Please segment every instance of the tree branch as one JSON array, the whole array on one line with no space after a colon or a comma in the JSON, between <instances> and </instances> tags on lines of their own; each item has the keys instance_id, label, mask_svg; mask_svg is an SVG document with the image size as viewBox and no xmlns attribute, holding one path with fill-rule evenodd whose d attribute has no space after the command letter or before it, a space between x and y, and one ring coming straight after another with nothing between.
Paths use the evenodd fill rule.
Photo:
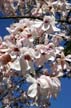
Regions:
<instances>
[{"instance_id":1,"label":"tree branch","mask_svg":"<svg viewBox=\"0 0 71 108\"><path fill-rule=\"evenodd\" d=\"M19 20L17 19L25 18L34 19L43 20L43 18L39 16L10 16L6 17L8 16L2 16L4 17L0 17L0 21L2 19L14 19ZM65 20L60 20L56 19L56 21L60 23L64 23L71 24L71 21Z\"/></svg>"},{"instance_id":2,"label":"tree branch","mask_svg":"<svg viewBox=\"0 0 71 108\"><path fill-rule=\"evenodd\" d=\"M32 18L30 19L36 19L43 20L43 18L41 17L29 16L10 16L6 17L8 16L2 16L4 17L0 17L0 19L17 19L26 18L30 18L28 19Z\"/></svg>"}]
</instances>

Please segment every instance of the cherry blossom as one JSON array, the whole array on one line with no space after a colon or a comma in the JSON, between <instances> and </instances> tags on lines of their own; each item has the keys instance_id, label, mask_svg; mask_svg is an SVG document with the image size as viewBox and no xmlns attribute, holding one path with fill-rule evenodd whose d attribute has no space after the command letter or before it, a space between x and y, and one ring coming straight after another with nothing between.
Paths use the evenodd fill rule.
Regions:
<instances>
[{"instance_id":1,"label":"cherry blossom","mask_svg":"<svg viewBox=\"0 0 71 108\"><path fill-rule=\"evenodd\" d=\"M4 14L9 17L13 16L17 18L18 14L23 16L30 15L38 16L42 19L40 21L37 17L36 19L30 18L18 19L19 21L12 24L8 27L6 27L6 29L9 33L9 35L4 36L3 40L0 35L0 93L2 96L2 92L4 95L4 99L3 97L2 101L5 106L5 108L10 108L11 103L14 103L11 98L14 98L14 94L12 97L13 92L15 91L19 92L20 96L19 95L19 100L23 101L26 105L31 106L35 105L40 108L49 108L49 104L50 98L54 98L56 99L58 95L61 90L61 78L67 76L67 77L71 76L71 54L66 55L64 54L64 50L65 46L61 45L60 43L65 40L67 41L71 40L71 38L70 38L65 30L58 27L58 23L56 20L55 16L56 12L62 14L61 19L61 20L65 19L66 14L67 15L71 5L65 0L56 0L58 1L52 0L35 0L35 4L32 0L1 0L0 3L0 10L2 10L3 14ZM24 89L26 83L26 86L28 82L28 85L27 90ZM5 96L4 88L5 89L7 90L7 95ZM27 101L32 100L34 101L31 103ZM18 78L22 79L18 82L17 80ZM33 7L31 7L32 3L33 3ZM24 87L22 87L22 82L23 84ZM14 101L18 101L17 99Z\"/></svg>"},{"instance_id":2,"label":"cherry blossom","mask_svg":"<svg viewBox=\"0 0 71 108\"><path fill-rule=\"evenodd\" d=\"M42 102L44 99L49 99L52 95L55 99L57 97L59 90L60 92L61 85L59 79L55 77L50 78L50 76L41 75L38 79L37 77L37 80L31 77L32 76L27 76L27 79L26 80L31 83L34 83L31 85L30 86L27 93L29 97L34 98L37 96L39 99L38 95L39 97L39 93L41 98L40 99L42 98Z\"/></svg>"}]
</instances>

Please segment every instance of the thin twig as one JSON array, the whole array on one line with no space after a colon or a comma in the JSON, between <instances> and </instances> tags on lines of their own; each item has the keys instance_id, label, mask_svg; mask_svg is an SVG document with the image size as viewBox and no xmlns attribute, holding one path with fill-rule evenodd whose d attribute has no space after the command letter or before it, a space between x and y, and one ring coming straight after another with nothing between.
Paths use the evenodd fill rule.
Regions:
<instances>
[{"instance_id":1,"label":"thin twig","mask_svg":"<svg viewBox=\"0 0 71 108\"><path fill-rule=\"evenodd\" d=\"M60 23L64 23L71 24L71 21L65 20L57 20L56 18L56 21Z\"/></svg>"}]
</instances>

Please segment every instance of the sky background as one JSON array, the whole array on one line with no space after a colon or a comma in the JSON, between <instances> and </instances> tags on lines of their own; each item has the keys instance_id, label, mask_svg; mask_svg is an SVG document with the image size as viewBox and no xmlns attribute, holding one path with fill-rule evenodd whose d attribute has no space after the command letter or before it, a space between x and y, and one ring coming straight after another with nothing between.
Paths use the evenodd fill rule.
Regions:
<instances>
[{"instance_id":1,"label":"sky background","mask_svg":"<svg viewBox=\"0 0 71 108\"><path fill-rule=\"evenodd\" d=\"M61 92L60 91L59 95L56 100L52 99L51 100L51 107L49 108L71 108L71 79L65 78L66 79L62 79L61 82L62 83ZM11 24L15 21L13 20L8 20L10 19L6 20L8 19L4 20L1 20L0 18L0 36L4 37L4 36L9 33L6 31L6 27L9 27L10 25ZM1 13L0 15L1 17Z\"/></svg>"}]
</instances>

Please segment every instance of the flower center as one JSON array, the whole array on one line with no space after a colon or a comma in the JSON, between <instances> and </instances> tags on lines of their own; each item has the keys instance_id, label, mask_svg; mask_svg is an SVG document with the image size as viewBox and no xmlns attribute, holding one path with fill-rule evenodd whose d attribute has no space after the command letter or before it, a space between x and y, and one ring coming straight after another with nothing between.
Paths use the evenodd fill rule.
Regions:
<instances>
[{"instance_id":1,"label":"flower center","mask_svg":"<svg viewBox=\"0 0 71 108\"><path fill-rule=\"evenodd\" d=\"M24 59L30 61L31 59L30 54L29 56L28 54L24 56Z\"/></svg>"}]
</instances>

